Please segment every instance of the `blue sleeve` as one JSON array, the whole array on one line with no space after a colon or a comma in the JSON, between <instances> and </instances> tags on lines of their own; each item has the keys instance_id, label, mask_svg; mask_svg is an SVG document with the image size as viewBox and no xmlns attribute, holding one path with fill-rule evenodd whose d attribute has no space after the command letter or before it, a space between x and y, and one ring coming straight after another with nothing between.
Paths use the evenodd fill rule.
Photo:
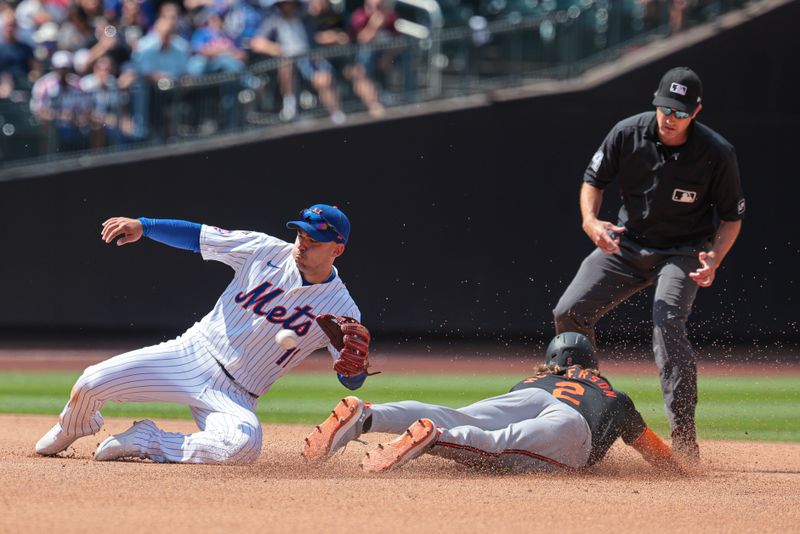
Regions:
<instances>
[{"instance_id":1,"label":"blue sleeve","mask_svg":"<svg viewBox=\"0 0 800 534\"><path fill-rule=\"evenodd\" d=\"M142 223L143 229L143 235L151 239L174 247L192 251L196 253L200 253L200 235L202 226L200 224L181 220L163 219L151 219L142 217L138 219Z\"/></svg>"},{"instance_id":2,"label":"blue sleeve","mask_svg":"<svg viewBox=\"0 0 800 534\"><path fill-rule=\"evenodd\" d=\"M337 376L342 385L351 390L355 390L360 388L363 384L367 376L367 372L363 372L359 374L352 377L346 377L338 373L337 372Z\"/></svg>"}]
</instances>

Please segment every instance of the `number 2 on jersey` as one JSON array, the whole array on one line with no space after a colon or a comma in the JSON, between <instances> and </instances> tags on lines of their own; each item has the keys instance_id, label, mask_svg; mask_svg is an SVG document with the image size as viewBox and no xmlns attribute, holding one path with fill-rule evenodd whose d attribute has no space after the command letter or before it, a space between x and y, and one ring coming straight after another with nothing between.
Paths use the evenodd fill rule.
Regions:
<instances>
[{"instance_id":1,"label":"number 2 on jersey","mask_svg":"<svg viewBox=\"0 0 800 534\"><path fill-rule=\"evenodd\" d=\"M586 389L583 386L575 382L563 381L555 384L557 388L553 390L553 396L557 398L565 400L577 406L581 404L580 400L572 397L582 397Z\"/></svg>"}]
</instances>

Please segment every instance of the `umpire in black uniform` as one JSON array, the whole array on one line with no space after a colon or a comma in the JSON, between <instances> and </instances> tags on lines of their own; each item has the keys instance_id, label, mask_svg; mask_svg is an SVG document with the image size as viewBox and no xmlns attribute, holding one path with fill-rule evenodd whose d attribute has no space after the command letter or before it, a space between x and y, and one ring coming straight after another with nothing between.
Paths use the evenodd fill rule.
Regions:
<instances>
[{"instance_id":1,"label":"umpire in black uniform","mask_svg":"<svg viewBox=\"0 0 800 534\"><path fill-rule=\"evenodd\" d=\"M597 247L584 261L554 310L556 332L578 331L594 339L594 325L601 316L642 289L656 285L653 309L653 348L660 375L662 391L672 431L673 450L688 460L699 460L694 418L697 400L696 357L687 336L686 323L699 287L711 287L717 270L739 234L745 206L734 148L721 136L695 119L702 108L702 82L691 69L680 67L669 70L663 77L654 96L655 112L646 112L626 119L615 125L593 157L584 175L580 196L583 229ZM603 200L603 189L617 178L623 202L616 225L597 218Z\"/></svg>"}]
</instances>

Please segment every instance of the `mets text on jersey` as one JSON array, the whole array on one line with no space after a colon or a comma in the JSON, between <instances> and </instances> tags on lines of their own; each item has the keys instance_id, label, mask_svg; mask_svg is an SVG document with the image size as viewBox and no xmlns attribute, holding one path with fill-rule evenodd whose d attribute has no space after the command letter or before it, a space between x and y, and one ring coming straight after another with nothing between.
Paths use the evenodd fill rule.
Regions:
<instances>
[{"instance_id":1,"label":"mets text on jersey","mask_svg":"<svg viewBox=\"0 0 800 534\"><path fill-rule=\"evenodd\" d=\"M312 307L308 305L296 306L293 313L287 316L288 310L282 306L276 306L269 309L265 307L275 298L284 293L283 289L276 287L270 291L267 291L274 285L269 282L264 282L248 292L241 292L235 296L235 301L246 310L252 306L251 310L254 314L265 317L266 320L272 323L281 325L283 329L293 330L299 336L305 336L308 332L315 317L311 312ZM304 317L307 320L301 321Z\"/></svg>"}]
</instances>

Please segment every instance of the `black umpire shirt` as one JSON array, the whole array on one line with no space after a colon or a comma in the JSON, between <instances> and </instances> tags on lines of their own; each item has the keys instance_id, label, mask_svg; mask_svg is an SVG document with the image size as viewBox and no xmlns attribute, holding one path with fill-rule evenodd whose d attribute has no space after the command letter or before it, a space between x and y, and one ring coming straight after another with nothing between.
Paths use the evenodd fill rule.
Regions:
<instances>
[{"instance_id":1,"label":"black umpire shirt","mask_svg":"<svg viewBox=\"0 0 800 534\"><path fill-rule=\"evenodd\" d=\"M745 206L734 148L724 138L703 124L693 121L686 144L675 147L664 146L658 139L656 112L646 112L623 120L614 126L593 158L584 175L584 182L603 190L617 177L623 202L618 215L618 226L626 226L626 235L646 247L663 248L702 244L713 239L717 226L715 216L724 221L740 220L744 215Z\"/></svg>"}]
</instances>

